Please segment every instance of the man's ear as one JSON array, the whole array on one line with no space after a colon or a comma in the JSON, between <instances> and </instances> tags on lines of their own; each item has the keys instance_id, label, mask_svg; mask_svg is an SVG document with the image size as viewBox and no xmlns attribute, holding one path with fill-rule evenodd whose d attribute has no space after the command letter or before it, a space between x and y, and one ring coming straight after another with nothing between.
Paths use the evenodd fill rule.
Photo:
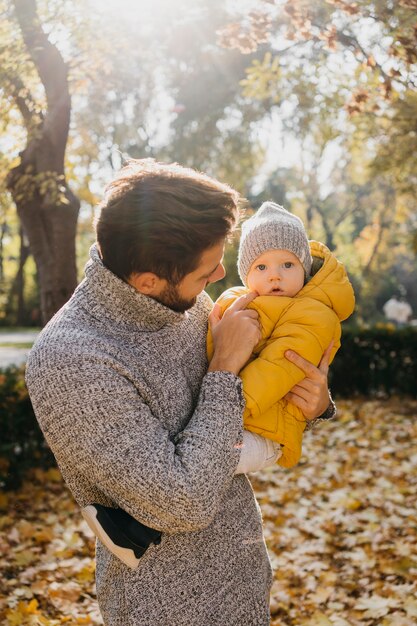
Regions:
<instances>
[{"instance_id":1,"label":"man's ear","mask_svg":"<svg viewBox=\"0 0 417 626\"><path fill-rule=\"evenodd\" d=\"M159 277L155 274L151 272L145 272L141 273L132 274L128 279L128 283L133 286L136 290L145 295L154 296L158 296L166 285L166 280Z\"/></svg>"}]
</instances>

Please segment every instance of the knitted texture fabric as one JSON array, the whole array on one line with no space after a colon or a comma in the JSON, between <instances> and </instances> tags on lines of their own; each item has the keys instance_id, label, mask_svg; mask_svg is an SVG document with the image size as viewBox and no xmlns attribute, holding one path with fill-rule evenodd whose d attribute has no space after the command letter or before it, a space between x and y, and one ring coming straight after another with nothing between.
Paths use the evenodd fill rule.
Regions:
<instances>
[{"instance_id":1,"label":"knitted texture fabric","mask_svg":"<svg viewBox=\"0 0 417 626\"><path fill-rule=\"evenodd\" d=\"M70 489L81 508L93 502L120 507L146 525L162 531L162 542L149 548L135 570L131 570L97 541L97 595L105 626L267 626L269 622L268 594L271 582L271 569L263 537L261 516L249 482L244 475L234 476L242 435L243 398L240 379L227 371L206 373L205 339L211 300L203 293L193 308L182 315L137 292L104 267L94 246L84 279L72 297L43 330L29 356L27 367L27 383L36 416Z\"/></svg>"},{"instance_id":2,"label":"knitted texture fabric","mask_svg":"<svg viewBox=\"0 0 417 626\"><path fill-rule=\"evenodd\" d=\"M302 220L282 207L272 202L265 202L254 215L243 223L239 247L238 262L239 275L243 283L247 286L247 276L254 261L263 253L271 249L289 250L299 259L305 271L306 277L310 275L312 260L308 238Z\"/></svg>"}]
</instances>

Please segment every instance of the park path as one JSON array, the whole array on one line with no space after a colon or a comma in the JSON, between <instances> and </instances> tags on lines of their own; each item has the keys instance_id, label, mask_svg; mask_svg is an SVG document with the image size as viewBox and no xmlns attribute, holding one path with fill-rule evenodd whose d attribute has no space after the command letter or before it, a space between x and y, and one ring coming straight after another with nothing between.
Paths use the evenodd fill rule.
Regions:
<instances>
[{"instance_id":1,"label":"park path","mask_svg":"<svg viewBox=\"0 0 417 626\"><path fill-rule=\"evenodd\" d=\"M32 330L24 330L14 331L11 329L4 332L0 332L0 369L15 365L20 365L25 363L30 349L25 344L25 347L18 347L18 344L24 344L33 343L40 331ZM17 344L12 346L6 344Z\"/></svg>"}]
</instances>

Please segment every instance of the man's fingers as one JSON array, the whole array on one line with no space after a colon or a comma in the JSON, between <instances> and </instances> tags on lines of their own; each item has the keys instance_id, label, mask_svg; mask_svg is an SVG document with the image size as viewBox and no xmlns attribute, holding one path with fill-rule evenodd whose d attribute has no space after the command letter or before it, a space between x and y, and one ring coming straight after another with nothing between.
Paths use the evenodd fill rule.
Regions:
<instances>
[{"instance_id":1,"label":"man's fingers","mask_svg":"<svg viewBox=\"0 0 417 626\"><path fill-rule=\"evenodd\" d=\"M314 395L318 393L319 385L315 382L314 382L307 378L304 379L290 389L295 393L300 394L307 396L310 395Z\"/></svg>"},{"instance_id":2,"label":"man's fingers","mask_svg":"<svg viewBox=\"0 0 417 626\"><path fill-rule=\"evenodd\" d=\"M333 339L327 348L324 353L318 367L321 372L327 376L329 368L329 364L332 350L334 343Z\"/></svg>"},{"instance_id":3,"label":"man's fingers","mask_svg":"<svg viewBox=\"0 0 417 626\"><path fill-rule=\"evenodd\" d=\"M287 350L285 353L286 358L293 363L303 371L308 378L315 380L322 376L321 372L310 362L291 350Z\"/></svg>"},{"instance_id":4,"label":"man's fingers","mask_svg":"<svg viewBox=\"0 0 417 626\"><path fill-rule=\"evenodd\" d=\"M312 397L318 396L319 387L318 387L312 383L311 385L298 384L293 387L289 393L293 396L297 396L302 398L307 401L311 401ZM301 382L303 383L307 380L305 379Z\"/></svg>"},{"instance_id":5,"label":"man's fingers","mask_svg":"<svg viewBox=\"0 0 417 626\"><path fill-rule=\"evenodd\" d=\"M327 374L332 344L326 349L321 361L320 367L316 367L311 363L296 353L290 350L285 352L285 356L305 373L306 377L296 384L286 396L286 399L301 409L306 419L312 419L322 414L329 403L329 394L327 386Z\"/></svg>"},{"instance_id":6,"label":"man's fingers","mask_svg":"<svg viewBox=\"0 0 417 626\"><path fill-rule=\"evenodd\" d=\"M257 292L255 292L251 291L251 292L241 296L234 301L232 305L228 308L228 311L237 311L245 309L249 303L253 300L258 296Z\"/></svg>"},{"instance_id":7,"label":"man's fingers","mask_svg":"<svg viewBox=\"0 0 417 626\"><path fill-rule=\"evenodd\" d=\"M208 320L211 328L214 328L220 320L221 318L221 309L220 305L216 303L211 311L208 317Z\"/></svg>"},{"instance_id":8,"label":"man's fingers","mask_svg":"<svg viewBox=\"0 0 417 626\"><path fill-rule=\"evenodd\" d=\"M308 406L308 404L306 400L298 395L295 394L291 392L289 392L285 395L285 399L299 408L303 413L307 410Z\"/></svg>"}]
</instances>

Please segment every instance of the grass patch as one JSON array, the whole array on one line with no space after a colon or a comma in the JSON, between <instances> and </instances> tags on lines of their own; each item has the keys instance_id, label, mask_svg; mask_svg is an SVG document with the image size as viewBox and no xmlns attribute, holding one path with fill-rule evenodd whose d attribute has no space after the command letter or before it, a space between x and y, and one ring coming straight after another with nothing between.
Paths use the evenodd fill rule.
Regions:
<instances>
[{"instance_id":1,"label":"grass patch","mask_svg":"<svg viewBox=\"0 0 417 626\"><path fill-rule=\"evenodd\" d=\"M0 348L16 348L29 349L33 346L33 342L15 342L17 343L9 342L1 342L1 338L0 341Z\"/></svg>"},{"instance_id":2,"label":"grass patch","mask_svg":"<svg viewBox=\"0 0 417 626\"><path fill-rule=\"evenodd\" d=\"M0 336L2 333L6 334L15 332L24 333L40 332L43 329L40 327L23 327L7 326L1 327L0 325Z\"/></svg>"}]
</instances>

